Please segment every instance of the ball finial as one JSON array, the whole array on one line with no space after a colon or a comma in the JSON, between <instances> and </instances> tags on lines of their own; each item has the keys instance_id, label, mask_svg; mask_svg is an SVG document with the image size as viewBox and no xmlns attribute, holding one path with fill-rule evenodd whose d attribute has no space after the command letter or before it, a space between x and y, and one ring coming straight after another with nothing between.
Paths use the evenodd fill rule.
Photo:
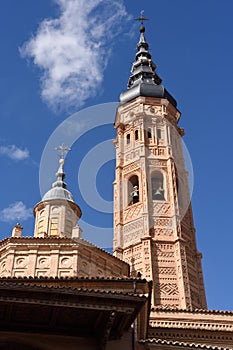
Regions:
<instances>
[{"instance_id":1,"label":"ball finial","mask_svg":"<svg viewBox=\"0 0 233 350\"><path fill-rule=\"evenodd\" d=\"M142 24L140 27L140 32L143 33L145 32L145 28Z\"/></svg>"}]
</instances>

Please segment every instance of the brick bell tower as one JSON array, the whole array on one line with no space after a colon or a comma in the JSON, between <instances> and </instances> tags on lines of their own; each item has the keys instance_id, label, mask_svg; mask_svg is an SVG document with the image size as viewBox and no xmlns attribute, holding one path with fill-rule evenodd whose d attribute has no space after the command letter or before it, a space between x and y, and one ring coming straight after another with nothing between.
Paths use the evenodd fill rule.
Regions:
<instances>
[{"instance_id":1,"label":"brick bell tower","mask_svg":"<svg viewBox=\"0 0 233 350\"><path fill-rule=\"evenodd\" d=\"M148 43L145 38L144 16L140 16L141 23L139 40L135 60L133 64L127 90L121 94L119 106L116 113L115 126L117 133L115 142L116 152L116 169L114 185L114 240L113 245L114 255L130 264L132 277L139 275L153 282L152 307L185 309L207 308L203 279L201 261L202 256L197 249L188 182L188 174L185 168L182 146L182 138L184 131L178 125L180 116L175 99L162 85L162 81L156 72L156 65L151 59Z\"/></svg>"}]
</instances>

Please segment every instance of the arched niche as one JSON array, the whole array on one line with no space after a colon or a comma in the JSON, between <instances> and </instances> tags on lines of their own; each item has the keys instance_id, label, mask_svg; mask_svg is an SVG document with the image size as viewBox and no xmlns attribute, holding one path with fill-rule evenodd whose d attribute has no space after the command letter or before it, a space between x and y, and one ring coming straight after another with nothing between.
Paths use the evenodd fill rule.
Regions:
<instances>
[{"instance_id":1,"label":"arched niche","mask_svg":"<svg viewBox=\"0 0 233 350\"><path fill-rule=\"evenodd\" d=\"M165 200L165 190L164 177L162 172L157 170L156 170L151 173L151 181L152 195L152 199L155 200Z\"/></svg>"},{"instance_id":2,"label":"arched niche","mask_svg":"<svg viewBox=\"0 0 233 350\"><path fill-rule=\"evenodd\" d=\"M128 205L131 205L136 203L140 201L139 194L139 179L137 175L132 175L128 180Z\"/></svg>"}]
</instances>

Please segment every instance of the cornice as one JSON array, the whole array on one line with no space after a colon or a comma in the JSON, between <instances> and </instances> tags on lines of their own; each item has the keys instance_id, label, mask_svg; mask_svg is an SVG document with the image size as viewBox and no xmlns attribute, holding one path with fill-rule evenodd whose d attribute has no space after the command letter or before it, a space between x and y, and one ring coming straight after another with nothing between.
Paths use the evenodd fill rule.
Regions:
<instances>
[{"instance_id":1,"label":"cornice","mask_svg":"<svg viewBox=\"0 0 233 350\"><path fill-rule=\"evenodd\" d=\"M205 344L198 344L192 343L190 344L182 342L176 341L172 341L159 339L151 338L153 339L139 340L139 343L146 344L154 344L163 346L164 345L165 347L169 345L170 346L172 346L177 347L177 346L185 348L194 349L199 349L218 350L231 350L233 349L228 347L226 348L224 347L212 346Z\"/></svg>"},{"instance_id":2,"label":"cornice","mask_svg":"<svg viewBox=\"0 0 233 350\"><path fill-rule=\"evenodd\" d=\"M60 248L62 244L71 246L76 247L80 245L86 246L90 248L92 248L100 252L115 261L121 263L119 264L129 266L127 263L118 258L99 247L82 238L74 238L74 239L66 237L52 237L50 236L45 238L39 237L25 236L27 237L8 237L0 241L0 249L5 247L8 245L12 247L12 245L21 245L19 246L31 244L40 245L59 245Z\"/></svg>"},{"instance_id":3,"label":"cornice","mask_svg":"<svg viewBox=\"0 0 233 350\"><path fill-rule=\"evenodd\" d=\"M201 310L197 309L192 311L186 310L165 310L157 309L159 310L152 309L150 317L150 327L153 329L166 329L201 330L206 331L206 330L218 332L233 332L233 311L208 310Z\"/></svg>"},{"instance_id":4,"label":"cornice","mask_svg":"<svg viewBox=\"0 0 233 350\"><path fill-rule=\"evenodd\" d=\"M233 316L233 311L229 310L217 310L201 309L197 309L191 310L187 309L183 309L169 308L171 309L165 308L161 308L157 307L159 308L152 308L151 311L157 313L166 313L179 314L183 313L188 314L214 314L229 315Z\"/></svg>"}]
</instances>

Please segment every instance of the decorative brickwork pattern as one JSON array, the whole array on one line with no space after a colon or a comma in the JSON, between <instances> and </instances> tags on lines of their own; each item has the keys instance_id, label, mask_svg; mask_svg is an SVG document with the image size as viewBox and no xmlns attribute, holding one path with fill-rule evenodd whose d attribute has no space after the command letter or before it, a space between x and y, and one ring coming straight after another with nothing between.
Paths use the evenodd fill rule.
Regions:
<instances>
[{"instance_id":1,"label":"decorative brickwork pattern","mask_svg":"<svg viewBox=\"0 0 233 350\"><path fill-rule=\"evenodd\" d=\"M115 123L117 134L115 142L117 156L116 177L114 184L114 254L123 258L131 267L131 273L134 277L139 272L143 277L153 279L152 305L167 308L206 308L206 304L201 263L201 254L197 252L194 226L188 188L188 175L185 169L182 148L181 138L183 131L176 125L181 115L178 111L168 100L149 97L138 97L131 101L118 107ZM133 184L128 183L133 176L137 176L138 182ZM137 197L133 198L132 187L136 185Z\"/></svg>"}]
</instances>

